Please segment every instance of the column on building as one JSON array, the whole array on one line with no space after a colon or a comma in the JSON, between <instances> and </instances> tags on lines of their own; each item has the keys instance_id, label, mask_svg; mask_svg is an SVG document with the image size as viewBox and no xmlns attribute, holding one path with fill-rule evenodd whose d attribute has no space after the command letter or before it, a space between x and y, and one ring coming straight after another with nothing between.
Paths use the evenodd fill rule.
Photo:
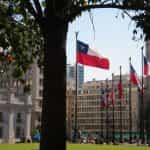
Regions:
<instances>
[{"instance_id":1,"label":"column on building","mask_svg":"<svg viewBox=\"0 0 150 150\"><path fill-rule=\"evenodd\" d=\"M31 112L32 111L28 110L25 115L25 138L27 142L30 141L31 141Z\"/></svg>"},{"instance_id":2,"label":"column on building","mask_svg":"<svg viewBox=\"0 0 150 150\"><path fill-rule=\"evenodd\" d=\"M15 139L14 130L15 130L14 125L14 112L12 111L10 111L8 115L8 143L15 143Z\"/></svg>"}]
</instances>

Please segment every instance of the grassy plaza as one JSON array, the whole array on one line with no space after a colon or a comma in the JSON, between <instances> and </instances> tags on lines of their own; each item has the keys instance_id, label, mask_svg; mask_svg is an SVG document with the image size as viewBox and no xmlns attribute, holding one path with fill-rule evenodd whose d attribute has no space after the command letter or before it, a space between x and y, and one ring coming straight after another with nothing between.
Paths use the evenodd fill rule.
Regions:
<instances>
[{"instance_id":1,"label":"grassy plaza","mask_svg":"<svg viewBox=\"0 0 150 150\"><path fill-rule=\"evenodd\" d=\"M113 146L115 145L107 145L91 144L67 144L66 149L67 150L150 150L150 147L142 146L129 146L125 145L123 146L119 145ZM39 145L37 144L0 144L0 150L39 150Z\"/></svg>"}]
</instances>

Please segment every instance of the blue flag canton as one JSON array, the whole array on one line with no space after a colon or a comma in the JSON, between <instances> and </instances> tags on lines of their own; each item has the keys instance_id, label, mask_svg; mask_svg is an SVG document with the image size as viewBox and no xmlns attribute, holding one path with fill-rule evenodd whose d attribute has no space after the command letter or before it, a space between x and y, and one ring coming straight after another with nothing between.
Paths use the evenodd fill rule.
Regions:
<instances>
[{"instance_id":1,"label":"blue flag canton","mask_svg":"<svg viewBox=\"0 0 150 150\"><path fill-rule=\"evenodd\" d=\"M147 65L148 63L148 62L145 56L144 57L144 65Z\"/></svg>"},{"instance_id":2,"label":"blue flag canton","mask_svg":"<svg viewBox=\"0 0 150 150\"><path fill-rule=\"evenodd\" d=\"M135 73L135 71L131 63L130 65L130 73Z\"/></svg>"},{"instance_id":3,"label":"blue flag canton","mask_svg":"<svg viewBox=\"0 0 150 150\"><path fill-rule=\"evenodd\" d=\"M88 50L89 47L88 44L86 44L80 41L77 41L77 51L82 52L80 53L85 53L86 54Z\"/></svg>"}]
</instances>

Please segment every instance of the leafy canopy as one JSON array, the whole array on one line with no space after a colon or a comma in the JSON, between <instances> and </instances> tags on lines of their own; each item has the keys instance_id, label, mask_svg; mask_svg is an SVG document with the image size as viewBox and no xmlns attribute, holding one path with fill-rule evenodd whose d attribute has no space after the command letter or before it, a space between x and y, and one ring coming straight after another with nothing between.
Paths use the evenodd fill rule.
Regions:
<instances>
[{"instance_id":1,"label":"leafy canopy","mask_svg":"<svg viewBox=\"0 0 150 150\"><path fill-rule=\"evenodd\" d=\"M39 59L37 57L43 48L43 38L41 35L39 25L34 22L34 18L28 13L26 13L24 9L20 9L24 7L18 3L14 3L12 4L5 1L1 2L0 3L0 47L2 47L3 54L4 53L9 50L9 54L11 55L12 59L11 64L13 67L13 76L17 78L21 77L27 70L33 62L35 58ZM5 61L2 56L0 56L0 61Z\"/></svg>"},{"instance_id":2,"label":"leafy canopy","mask_svg":"<svg viewBox=\"0 0 150 150\"><path fill-rule=\"evenodd\" d=\"M44 34L44 29L46 22L47 16L51 16L56 17L62 20L67 23L73 21L76 17L80 16L83 11L88 11L92 9L99 8L112 8L121 9L124 13L129 14L130 17L137 23L137 27L141 28L145 34L147 40L150 36L150 29L149 31L150 23L150 2L146 0L1 0L0 3L0 47L2 47L4 51L8 51L9 48L9 53L14 60L10 62L14 67L14 71L13 75L18 78L23 75L34 61L36 58L42 67L43 62L43 58ZM129 13L132 11L131 15Z\"/></svg>"}]
</instances>

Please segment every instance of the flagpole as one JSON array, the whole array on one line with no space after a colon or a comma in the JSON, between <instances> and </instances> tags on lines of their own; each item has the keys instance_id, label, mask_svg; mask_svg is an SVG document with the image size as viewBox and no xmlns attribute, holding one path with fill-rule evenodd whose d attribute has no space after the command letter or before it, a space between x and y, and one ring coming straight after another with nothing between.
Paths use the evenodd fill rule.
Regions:
<instances>
[{"instance_id":1,"label":"flagpole","mask_svg":"<svg viewBox=\"0 0 150 150\"><path fill-rule=\"evenodd\" d=\"M108 132L109 128L108 115L108 79L106 79L106 91L105 89L106 95L106 143L108 143L108 137L109 139L108 134L109 130Z\"/></svg>"},{"instance_id":2,"label":"flagpole","mask_svg":"<svg viewBox=\"0 0 150 150\"><path fill-rule=\"evenodd\" d=\"M103 132L103 109L101 105L101 140L103 140L103 135L104 137Z\"/></svg>"},{"instance_id":3,"label":"flagpole","mask_svg":"<svg viewBox=\"0 0 150 150\"><path fill-rule=\"evenodd\" d=\"M112 91L113 89L112 93L113 91L112 96L112 103L113 117L113 124L112 128L113 126L112 133L113 138L112 141L114 144L115 140L115 132L114 119L114 93L115 95L114 90L114 74L112 72Z\"/></svg>"},{"instance_id":4,"label":"flagpole","mask_svg":"<svg viewBox=\"0 0 150 150\"><path fill-rule=\"evenodd\" d=\"M78 71L77 73L78 68L77 67L78 67L77 60L77 42L78 32L75 32L76 39L76 69L75 82L75 118L74 131L74 142L77 142L77 98L78 92L77 88L78 90L78 85L77 80L78 82L77 78L78 80Z\"/></svg>"},{"instance_id":5,"label":"flagpole","mask_svg":"<svg viewBox=\"0 0 150 150\"><path fill-rule=\"evenodd\" d=\"M131 85L131 81L129 79L129 140L131 144L132 142L132 111L131 98L131 87L132 89ZM131 56L129 59L129 68L131 64Z\"/></svg>"},{"instance_id":6,"label":"flagpole","mask_svg":"<svg viewBox=\"0 0 150 150\"><path fill-rule=\"evenodd\" d=\"M141 53L142 57L141 55L142 64L142 68L141 73L142 71L142 83L141 87L142 85L141 98L141 133L142 145L144 142L144 114L143 113L144 109L144 105L143 92L143 60L144 62L143 57L143 48L141 49Z\"/></svg>"},{"instance_id":7,"label":"flagpole","mask_svg":"<svg viewBox=\"0 0 150 150\"><path fill-rule=\"evenodd\" d=\"M120 143L122 143L122 94L120 98ZM120 84L121 84L121 86L122 86L122 77L121 77L121 74L122 72L121 72L122 71L122 67L120 66ZM122 87L121 87L122 88Z\"/></svg>"},{"instance_id":8,"label":"flagpole","mask_svg":"<svg viewBox=\"0 0 150 150\"><path fill-rule=\"evenodd\" d=\"M104 110L101 104L101 142L103 139L103 110ZM103 84L101 84L101 95L102 97L102 92Z\"/></svg>"}]
</instances>

